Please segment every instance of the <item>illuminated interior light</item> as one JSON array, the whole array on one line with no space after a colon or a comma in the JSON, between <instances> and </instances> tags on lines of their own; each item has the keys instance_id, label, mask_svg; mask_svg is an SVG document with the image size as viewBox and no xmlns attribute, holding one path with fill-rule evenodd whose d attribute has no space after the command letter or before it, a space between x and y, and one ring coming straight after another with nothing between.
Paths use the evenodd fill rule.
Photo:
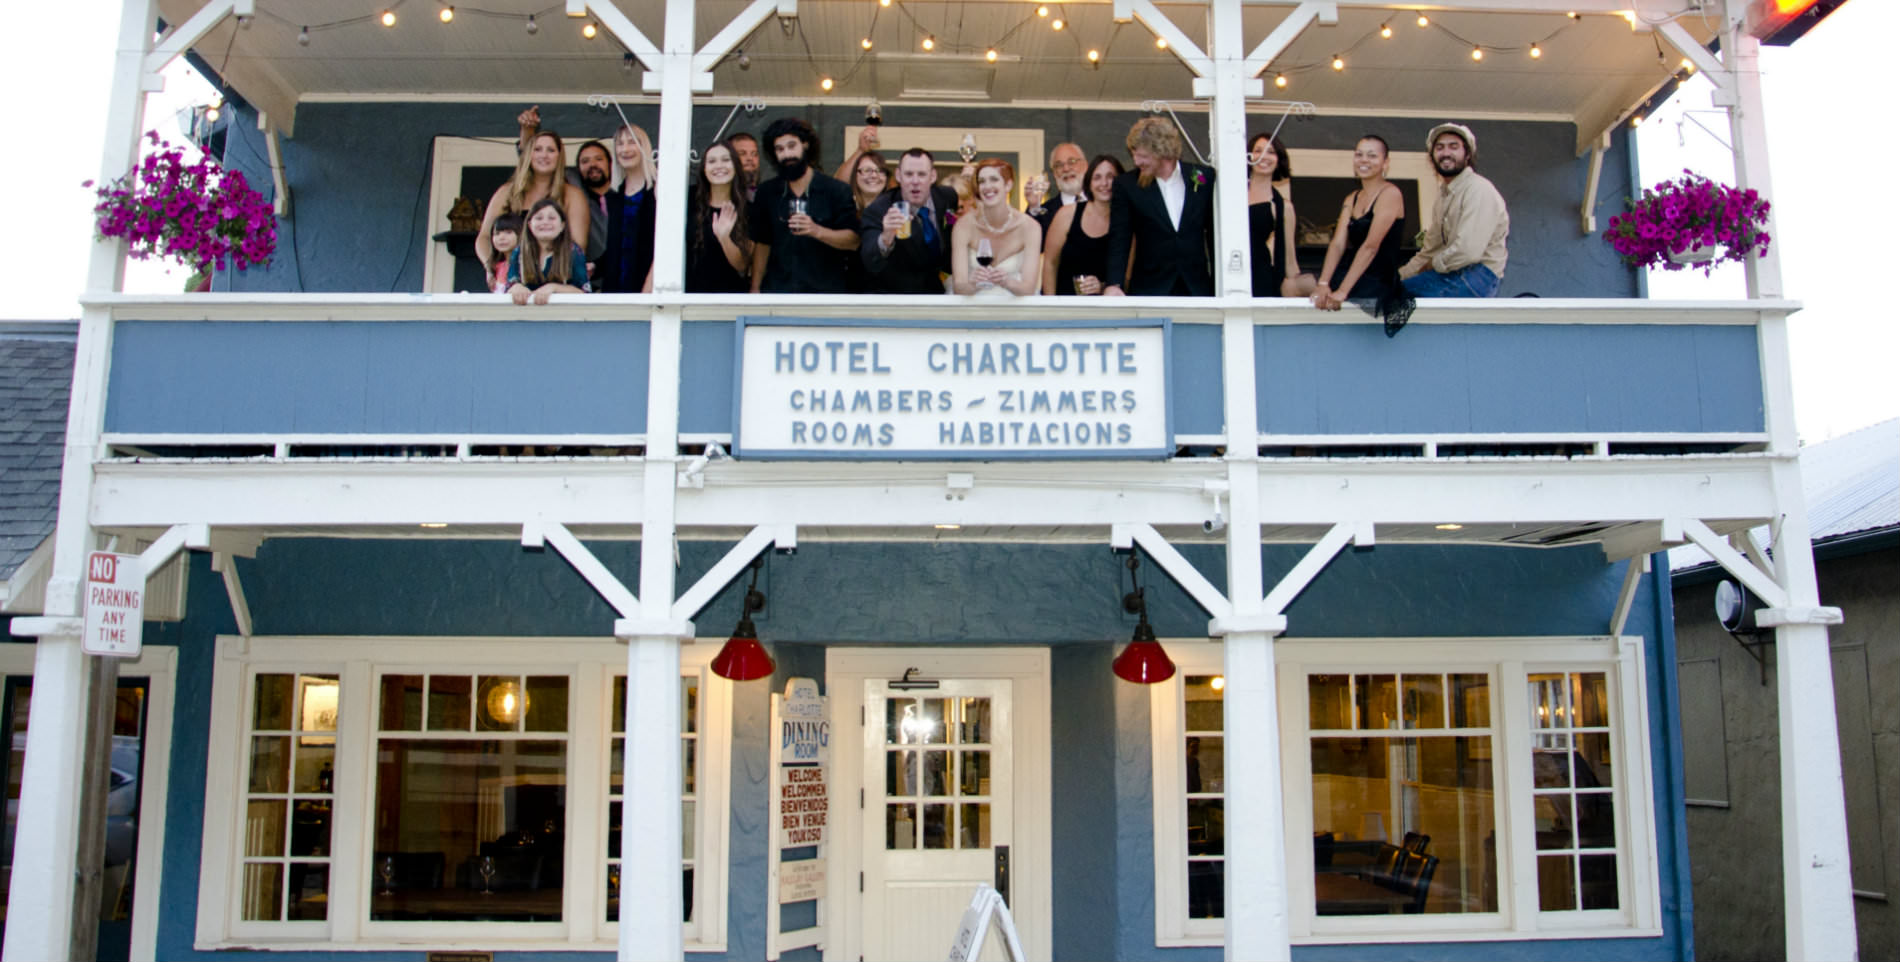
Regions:
<instances>
[{"instance_id":1,"label":"illuminated interior light","mask_svg":"<svg viewBox=\"0 0 1900 962\"><path fill-rule=\"evenodd\" d=\"M1542 54L1541 48L1534 42L1530 47L1529 52L1529 56L1534 59L1538 59L1541 58Z\"/></svg>"},{"instance_id":2,"label":"illuminated interior light","mask_svg":"<svg viewBox=\"0 0 1900 962\"><path fill-rule=\"evenodd\" d=\"M439 18L441 22L445 24L450 23L454 20L455 12L453 6L444 6L439 12Z\"/></svg>"},{"instance_id":3,"label":"illuminated interior light","mask_svg":"<svg viewBox=\"0 0 1900 962\"><path fill-rule=\"evenodd\" d=\"M1159 49L1164 50L1168 48L1168 41L1163 37L1157 37L1155 40L1155 46Z\"/></svg>"},{"instance_id":4,"label":"illuminated interior light","mask_svg":"<svg viewBox=\"0 0 1900 962\"><path fill-rule=\"evenodd\" d=\"M923 50L928 51L934 50L936 44L933 36L926 35L921 42L921 46Z\"/></svg>"},{"instance_id":5,"label":"illuminated interior light","mask_svg":"<svg viewBox=\"0 0 1900 962\"><path fill-rule=\"evenodd\" d=\"M1424 28L1429 27L1430 21L1428 17L1421 13L1417 18L1416 23L1419 28Z\"/></svg>"},{"instance_id":6,"label":"illuminated interior light","mask_svg":"<svg viewBox=\"0 0 1900 962\"><path fill-rule=\"evenodd\" d=\"M1331 62L1332 69L1336 71L1343 71L1345 66L1345 62L1341 56L1336 54Z\"/></svg>"},{"instance_id":7,"label":"illuminated interior light","mask_svg":"<svg viewBox=\"0 0 1900 962\"><path fill-rule=\"evenodd\" d=\"M1435 525L1435 529L1443 531L1455 531L1462 530L1464 525L1457 523L1442 523Z\"/></svg>"},{"instance_id":8,"label":"illuminated interior light","mask_svg":"<svg viewBox=\"0 0 1900 962\"><path fill-rule=\"evenodd\" d=\"M1394 35L1389 23L1381 24L1380 31L1381 38L1389 39Z\"/></svg>"},{"instance_id":9,"label":"illuminated interior light","mask_svg":"<svg viewBox=\"0 0 1900 962\"><path fill-rule=\"evenodd\" d=\"M1480 47L1474 46L1471 52L1471 58L1475 61L1481 61L1484 57L1484 50Z\"/></svg>"},{"instance_id":10,"label":"illuminated interior light","mask_svg":"<svg viewBox=\"0 0 1900 962\"><path fill-rule=\"evenodd\" d=\"M381 15L381 22L384 27L393 27L396 21L396 17L392 9L385 9Z\"/></svg>"},{"instance_id":11,"label":"illuminated interior light","mask_svg":"<svg viewBox=\"0 0 1900 962\"><path fill-rule=\"evenodd\" d=\"M821 89L827 92L831 91L834 86L834 81L828 76L821 77L820 85Z\"/></svg>"},{"instance_id":12,"label":"illuminated interior light","mask_svg":"<svg viewBox=\"0 0 1900 962\"><path fill-rule=\"evenodd\" d=\"M1284 73L1276 74L1275 83L1276 87L1281 88L1286 88L1288 85L1288 78Z\"/></svg>"},{"instance_id":13,"label":"illuminated interior light","mask_svg":"<svg viewBox=\"0 0 1900 962\"><path fill-rule=\"evenodd\" d=\"M594 39L597 35L598 29L595 23L590 20L582 29L582 34L585 39Z\"/></svg>"},{"instance_id":14,"label":"illuminated interior light","mask_svg":"<svg viewBox=\"0 0 1900 962\"><path fill-rule=\"evenodd\" d=\"M986 51L985 55L985 59L989 62L993 63L997 61L999 57L999 53L996 49L992 48Z\"/></svg>"}]
</instances>

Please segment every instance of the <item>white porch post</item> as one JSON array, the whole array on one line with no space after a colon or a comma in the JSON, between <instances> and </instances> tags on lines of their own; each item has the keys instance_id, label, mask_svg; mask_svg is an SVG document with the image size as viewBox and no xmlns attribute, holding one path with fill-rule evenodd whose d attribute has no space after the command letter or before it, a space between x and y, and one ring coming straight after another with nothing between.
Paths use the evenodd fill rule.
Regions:
<instances>
[{"instance_id":1,"label":"white porch post","mask_svg":"<svg viewBox=\"0 0 1900 962\"><path fill-rule=\"evenodd\" d=\"M1228 309L1223 322L1223 380L1230 515L1226 541L1231 628L1224 636L1226 767L1225 958L1232 960L1282 960L1290 958L1283 803L1273 640L1264 608L1253 323L1251 310ZM1217 290L1226 295L1246 295L1250 290L1247 232L1247 167L1237 160L1245 156L1247 87L1260 83L1246 72L1240 0L1210 0L1208 39L1212 76L1196 82L1199 89L1211 78L1211 158L1224 174L1217 179Z\"/></svg>"},{"instance_id":2,"label":"white porch post","mask_svg":"<svg viewBox=\"0 0 1900 962\"><path fill-rule=\"evenodd\" d=\"M1776 664L1779 731L1786 956L1791 961L1856 958L1857 942L1834 693L1826 621L1838 615L1820 606L1799 464L1785 316L1764 316L1759 330L1770 450L1778 459L1771 470L1779 518L1773 555L1776 579L1788 594L1788 608L1764 610L1761 623L1776 625ZM1727 97L1738 184L1772 197L1766 130L1758 68L1759 42L1743 29L1746 3L1731 0L1722 53L1732 95ZM1751 299L1783 296L1778 254L1772 247L1768 255L1747 260L1747 291Z\"/></svg>"},{"instance_id":3,"label":"white porch post","mask_svg":"<svg viewBox=\"0 0 1900 962\"><path fill-rule=\"evenodd\" d=\"M81 317L66 434L52 571L45 595L45 621L54 627L40 636L35 651L34 680L3 951L4 959L50 960L71 958L75 914L82 764L85 752L89 659L80 651L80 594L87 556L96 544L88 513L93 485L93 465L103 425L104 398L112 331L108 312L87 307ZM143 66L156 24L152 0L125 0L117 43L100 166L101 179L118 178L136 161L144 107ZM119 240L100 239L92 246L87 281L88 291L118 291L123 275L124 247Z\"/></svg>"},{"instance_id":4,"label":"white porch post","mask_svg":"<svg viewBox=\"0 0 1900 962\"><path fill-rule=\"evenodd\" d=\"M660 183L686 185L692 176L688 156L692 146L692 96L694 80L694 5L686 0L668 0L659 69L647 74L644 85L651 91L657 80L661 99L657 176ZM657 292L684 291L685 253L680 243L655 243L654 285ZM661 191L656 212L656 237L670 240L682 237L685 233L688 189Z\"/></svg>"}]
</instances>

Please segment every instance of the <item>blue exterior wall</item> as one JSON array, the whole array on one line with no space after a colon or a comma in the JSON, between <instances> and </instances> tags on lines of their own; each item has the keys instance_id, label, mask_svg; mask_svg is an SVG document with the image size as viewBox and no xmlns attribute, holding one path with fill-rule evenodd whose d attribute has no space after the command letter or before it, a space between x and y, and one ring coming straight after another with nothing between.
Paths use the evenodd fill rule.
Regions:
<instances>
[{"instance_id":1,"label":"blue exterior wall","mask_svg":"<svg viewBox=\"0 0 1900 962\"><path fill-rule=\"evenodd\" d=\"M823 644L1051 644L1056 793L1054 803L1055 932L1059 958L1217 958L1219 951L1155 949L1148 695L1144 689L1114 681L1107 664L1134 626L1118 605L1124 574L1116 555L1099 545L807 543L792 557L771 555L759 582L769 605L755 620L781 660L780 678L734 687L728 959L761 958L765 907L767 698L791 674L824 678ZM508 542L279 539L239 564L259 634L606 636L614 614L561 558ZM1391 545L1343 553L1290 609L1291 636L1601 634L1613 606L1622 571L1591 546L1556 550ZM1299 958L1591 958L1656 959L1689 957L1687 873L1672 685L1666 683L1673 659L1667 596L1652 587L1640 595L1628 629L1647 636L1656 815L1666 931L1663 938L1300 948ZM193 953L214 635L235 630L221 585L196 554L186 622L147 625L147 643L177 645L180 655L158 951L160 958L329 958L318 953ZM1175 586L1156 576L1151 583L1151 619L1163 637L1201 637L1207 617ZM589 545L609 569L632 584L638 580L638 543L603 542ZM682 543L680 583L690 583L717 561L726 544ZM738 590L728 587L698 617L711 635L738 618ZM1305 553L1304 545L1269 545L1262 549L1268 578L1277 578ZM1221 548L1189 545L1183 550L1217 585L1223 581ZM563 954L501 953L555 959Z\"/></svg>"},{"instance_id":2,"label":"blue exterior wall","mask_svg":"<svg viewBox=\"0 0 1900 962\"><path fill-rule=\"evenodd\" d=\"M279 252L270 267L218 276L219 290L417 292L424 286L422 246L447 224L426 224L434 136L513 137L519 104L423 103L316 103L297 108L296 136L281 142L295 217L279 224ZM1534 293L1547 297L1638 297L1638 279L1600 238L1581 234L1577 225L1588 161L1576 155L1576 127L1567 123L1485 121L1472 124L1480 142L1479 167L1505 196L1512 218L1510 254L1500 296ZM1126 130L1140 115L1134 111L886 106L886 123L904 126L1043 128L1048 144L1075 141L1091 154L1108 152L1123 158ZM1437 118L1322 117L1288 125L1283 140L1295 148L1350 149L1361 132L1378 132L1399 150L1423 152L1425 136ZM758 133L778 115L799 114L812 122L824 147L823 169L835 168L845 126L862 122L860 105L815 103L802 110L775 109L757 117L740 116L732 129ZM259 186L272 182L254 112L238 104L228 126L224 161ZM571 142L612 133L613 116L580 104L543 104L543 123ZM1597 209L1618 212L1631 192L1628 130L1617 130L1602 166ZM710 105L693 113L694 145L709 143L728 110ZM636 103L624 107L630 119L654 133L659 128L656 105ZM1184 120L1204 143L1203 114L1186 114ZM1279 115L1262 115L1253 126L1270 131Z\"/></svg>"}]
</instances>

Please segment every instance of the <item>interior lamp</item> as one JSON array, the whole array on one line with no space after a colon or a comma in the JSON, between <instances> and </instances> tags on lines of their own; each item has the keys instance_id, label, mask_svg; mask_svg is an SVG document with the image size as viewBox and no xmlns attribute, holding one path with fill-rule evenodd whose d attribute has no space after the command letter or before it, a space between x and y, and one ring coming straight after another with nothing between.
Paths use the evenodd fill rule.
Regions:
<instances>
[{"instance_id":1,"label":"interior lamp","mask_svg":"<svg viewBox=\"0 0 1900 962\"><path fill-rule=\"evenodd\" d=\"M759 557L752 564L752 580L744 596L742 615L731 636L711 663L711 669L717 676L734 681L751 681L771 676L776 671L776 663L760 642L751 615L765 606L765 596L756 589L759 574L764 565L764 557Z\"/></svg>"}]
</instances>

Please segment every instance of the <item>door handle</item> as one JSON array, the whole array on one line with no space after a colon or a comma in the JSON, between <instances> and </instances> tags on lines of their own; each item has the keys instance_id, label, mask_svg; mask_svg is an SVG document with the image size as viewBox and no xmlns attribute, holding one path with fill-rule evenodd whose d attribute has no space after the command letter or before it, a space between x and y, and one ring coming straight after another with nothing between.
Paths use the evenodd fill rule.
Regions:
<instances>
[{"instance_id":1,"label":"door handle","mask_svg":"<svg viewBox=\"0 0 1900 962\"><path fill-rule=\"evenodd\" d=\"M1010 874L1009 845L996 845L994 849L994 887L1001 897L1005 906L1009 906L1010 898Z\"/></svg>"}]
</instances>

